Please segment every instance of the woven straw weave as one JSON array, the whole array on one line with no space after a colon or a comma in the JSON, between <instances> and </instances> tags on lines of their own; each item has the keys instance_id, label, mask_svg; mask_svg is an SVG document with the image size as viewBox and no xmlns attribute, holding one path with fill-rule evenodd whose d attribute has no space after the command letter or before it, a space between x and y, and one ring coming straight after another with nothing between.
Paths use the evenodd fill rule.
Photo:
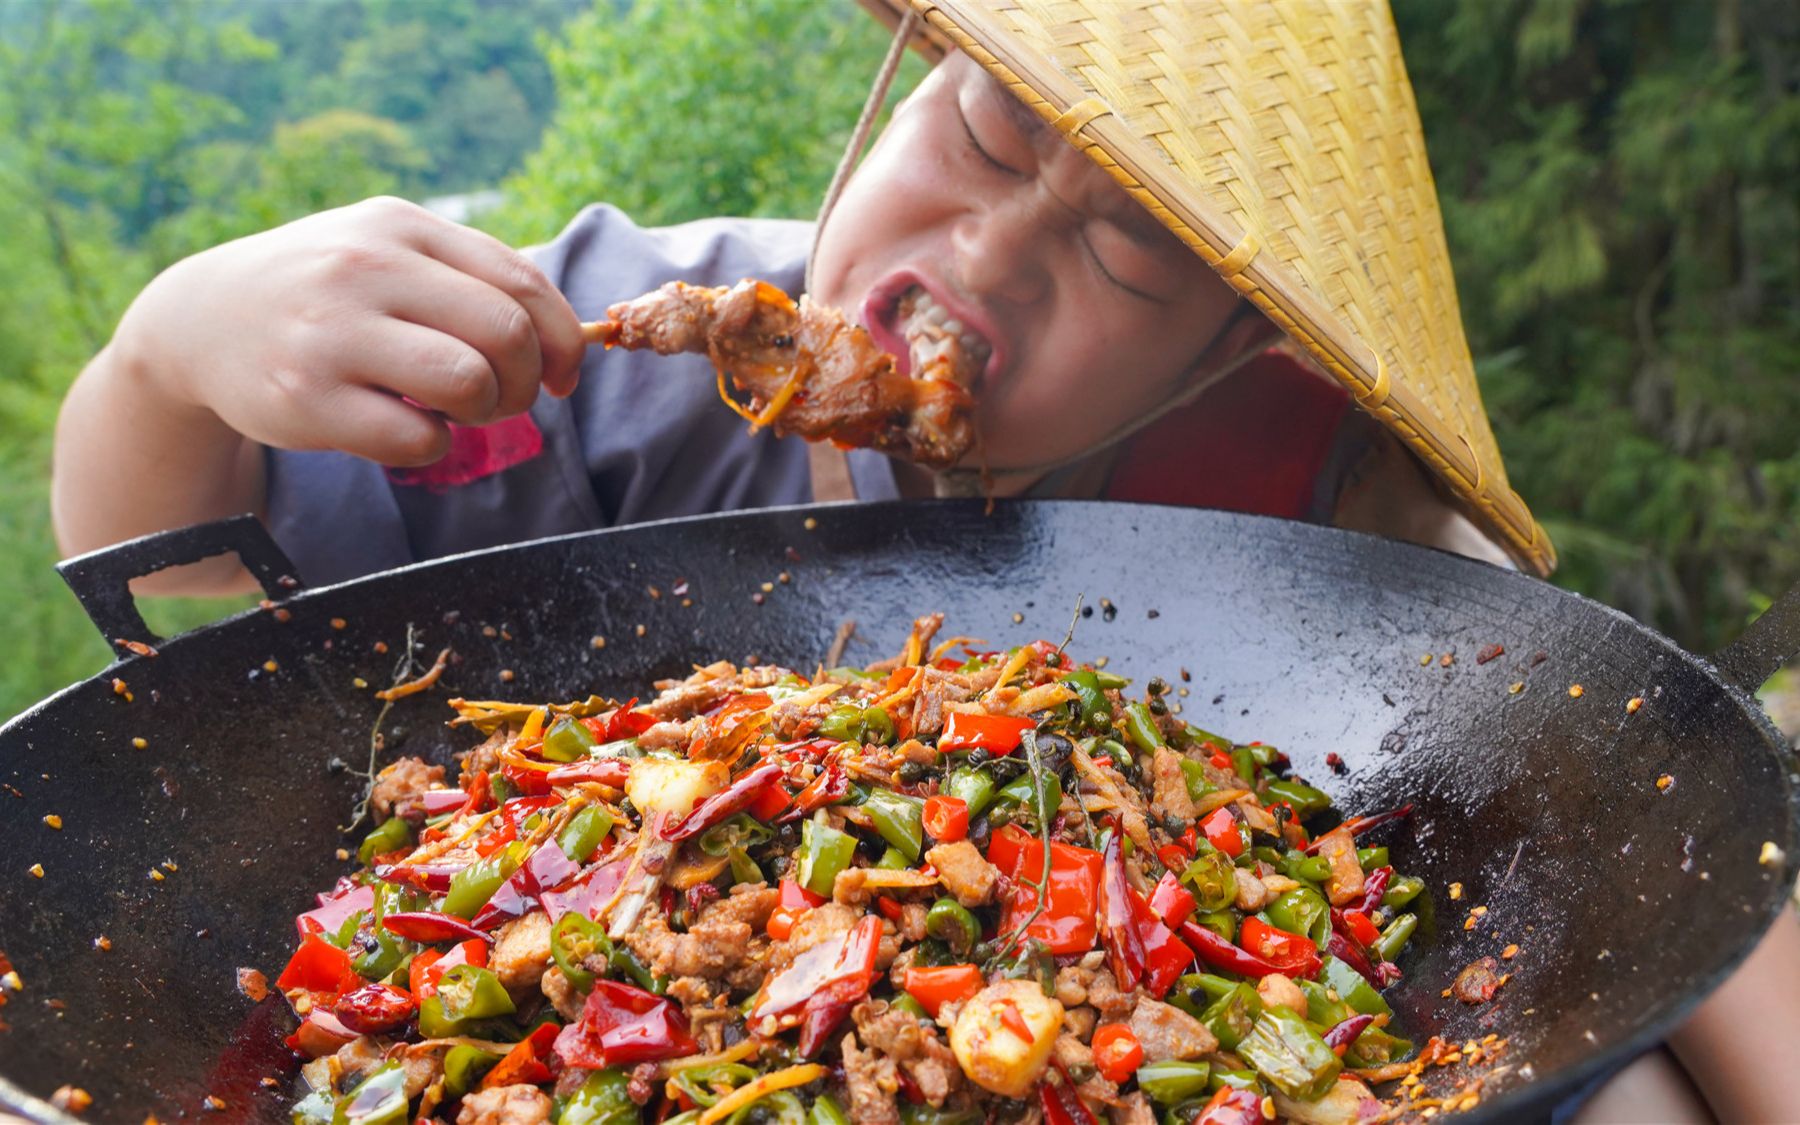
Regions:
<instances>
[{"instance_id":1,"label":"woven straw weave","mask_svg":"<svg viewBox=\"0 0 1800 1125\"><path fill-rule=\"evenodd\" d=\"M1554 549L1508 481L1476 387L1417 113L1386 0L865 0L874 8L911 3L926 21L920 49L937 56L949 44L970 55L1111 175L1301 346L1364 407L1406 442L1464 505L1523 564L1542 574L1554 567Z\"/></svg>"}]
</instances>

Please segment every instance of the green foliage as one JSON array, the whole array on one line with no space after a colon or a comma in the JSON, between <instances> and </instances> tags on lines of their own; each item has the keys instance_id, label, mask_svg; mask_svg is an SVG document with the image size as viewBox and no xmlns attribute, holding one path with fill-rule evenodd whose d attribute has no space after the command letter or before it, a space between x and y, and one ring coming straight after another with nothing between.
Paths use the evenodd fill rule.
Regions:
<instances>
[{"instance_id":1,"label":"green foliage","mask_svg":"<svg viewBox=\"0 0 1800 1125\"><path fill-rule=\"evenodd\" d=\"M798 0L640 0L623 12L601 1L545 46L557 87L557 110L540 147L506 186L510 205L492 222L500 235L521 242L551 236L582 207L599 199L614 203L644 224L664 224L723 214L811 218L856 121L889 36L854 5ZM896 87L910 88L924 68L909 58Z\"/></svg>"},{"instance_id":2,"label":"green foliage","mask_svg":"<svg viewBox=\"0 0 1800 1125\"><path fill-rule=\"evenodd\" d=\"M1447 225L1462 306L1484 393L1513 481L1558 541L1563 561L1558 580L1625 609L1700 650L1721 644L1800 574L1800 244L1800 99L1790 78L1800 39L1792 7L1771 0L1395 0L1396 16L1417 94Z\"/></svg>"}]
</instances>

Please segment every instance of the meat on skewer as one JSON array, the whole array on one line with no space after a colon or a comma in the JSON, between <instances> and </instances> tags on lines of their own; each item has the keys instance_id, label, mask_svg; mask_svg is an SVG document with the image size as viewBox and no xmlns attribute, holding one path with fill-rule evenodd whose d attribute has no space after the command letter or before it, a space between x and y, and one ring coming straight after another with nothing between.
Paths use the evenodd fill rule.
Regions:
<instances>
[{"instance_id":1,"label":"meat on skewer","mask_svg":"<svg viewBox=\"0 0 1800 1125\"><path fill-rule=\"evenodd\" d=\"M830 441L844 447L870 447L940 469L957 464L974 446L973 400L965 385L985 357L969 354L958 338L919 319L909 338L913 343L913 376L904 375L864 328L849 322L841 312L802 300L797 303L776 286L748 279L731 287L701 287L678 282L608 308L606 320L582 326L589 342L663 354L707 354L718 368L721 396L756 426L772 426L778 434ZM732 399L725 389L726 379L751 398L747 407Z\"/></svg>"}]
</instances>

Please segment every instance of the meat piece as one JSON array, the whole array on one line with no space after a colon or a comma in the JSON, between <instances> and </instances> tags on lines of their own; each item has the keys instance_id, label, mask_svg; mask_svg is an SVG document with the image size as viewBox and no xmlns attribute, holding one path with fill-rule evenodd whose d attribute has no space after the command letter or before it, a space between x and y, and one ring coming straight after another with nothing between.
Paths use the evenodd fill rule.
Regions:
<instances>
[{"instance_id":1,"label":"meat piece","mask_svg":"<svg viewBox=\"0 0 1800 1125\"><path fill-rule=\"evenodd\" d=\"M403 757L383 769L376 777L369 799L378 821L397 816L416 826L424 822L423 794L435 786L440 787L445 775L444 767L428 764L418 757Z\"/></svg>"},{"instance_id":2,"label":"meat piece","mask_svg":"<svg viewBox=\"0 0 1800 1125\"><path fill-rule=\"evenodd\" d=\"M1065 1009L1064 1027L1071 1034L1085 1042L1091 1041L1091 1037L1098 1022L1098 1015L1095 1009L1088 1005Z\"/></svg>"},{"instance_id":3,"label":"meat piece","mask_svg":"<svg viewBox=\"0 0 1800 1125\"><path fill-rule=\"evenodd\" d=\"M1272 1094L1275 1110L1280 1119L1299 1125L1354 1125L1379 1121L1387 1117L1386 1108L1362 1081L1349 1076L1340 1076L1337 1082L1318 1101L1308 1102L1288 1097L1276 1090Z\"/></svg>"},{"instance_id":4,"label":"meat piece","mask_svg":"<svg viewBox=\"0 0 1800 1125\"><path fill-rule=\"evenodd\" d=\"M501 927L490 957L490 967L509 992L515 994L538 987L552 958L550 938L552 926L547 913L535 910Z\"/></svg>"},{"instance_id":5,"label":"meat piece","mask_svg":"<svg viewBox=\"0 0 1800 1125\"><path fill-rule=\"evenodd\" d=\"M1243 868L1236 868L1234 872L1236 883L1236 896L1234 904L1238 910L1253 913L1263 908L1273 897L1263 880Z\"/></svg>"},{"instance_id":6,"label":"meat piece","mask_svg":"<svg viewBox=\"0 0 1800 1125\"><path fill-rule=\"evenodd\" d=\"M361 1081L363 1077L386 1062L385 1049L374 1039L367 1036L358 1036L338 1050L335 1055L341 1085L347 1087Z\"/></svg>"},{"instance_id":7,"label":"meat piece","mask_svg":"<svg viewBox=\"0 0 1800 1125\"><path fill-rule=\"evenodd\" d=\"M894 1063L876 1053L859 1050L854 1032L845 1035L841 1043L846 1088L849 1098L849 1117L860 1125L899 1125L900 1120L895 1095L899 1085Z\"/></svg>"},{"instance_id":8,"label":"meat piece","mask_svg":"<svg viewBox=\"0 0 1800 1125\"><path fill-rule=\"evenodd\" d=\"M1159 817L1174 817L1183 821L1193 821L1197 811L1188 791L1186 777L1181 765L1182 757L1166 747L1158 747L1152 761L1153 796L1150 810Z\"/></svg>"},{"instance_id":9,"label":"meat piece","mask_svg":"<svg viewBox=\"0 0 1800 1125\"><path fill-rule=\"evenodd\" d=\"M898 929L903 939L909 943L918 943L927 937L926 922L930 909L921 903L904 903L902 907L902 916L898 925Z\"/></svg>"},{"instance_id":10,"label":"meat piece","mask_svg":"<svg viewBox=\"0 0 1800 1125\"><path fill-rule=\"evenodd\" d=\"M984 345L969 349L926 316L927 309L908 307L894 314L911 343L916 378L903 373L864 328L850 323L840 312L803 300L798 304L773 285L748 279L730 288L705 288L674 282L633 300L612 305L595 333L603 344L670 355L686 352L709 355L721 375L752 396L749 410L737 407L759 425L772 425L777 434L870 447L941 469L955 464L973 447L972 398L958 378L971 379L985 362ZM904 299L920 302L911 292Z\"/></svg>"},{"instance_id":11,"label":"meat piece","mask_svg":"<svg viewBox=\"0 0 1800 1125\"><path fill-rule=\"evenodd\" d=\"M415 1098L444 1075L443 1060L450 1048L449 1044L439 1043L431 1045L418 1044L406 1049L400 1060L404 1074L404 1088L408 1099Z\"/></svg>"},{"instance_id":12,"label":"meat piece","mask_svg":"<svg viewBox=\"0 0 1800 1125\"><path fill-rule=\"evenodd\" d=\"M656 1095L659 1068L656 1063L646 1062L639 1064L632 1069L627 1086L627 1096L635 1104L639 1106L647 1105Z\"/></svg>"},{"instance_id":13,"label":"meat piece","mask_svg":"<svg viewBox=\"0 0 1800 1125\"><path fill-rule=\"evenodd\" d=\"M465 779L470 779L477 773L489 772L500 768L499 753L516 738L516 732L502 726L481 743L458 757L461 776Z\"/></svg>"},{"instance_id":14,"label":"meat piece","mask_svg":"<svg viewBox=\"0 0 1800 1125\"><path fill-rule=\"evenodd\" d=\"M727 897L708 904L701 913L699 920L703 925L729 922L743 922L758 931L765 929L769 918L779 901L779 890L762 883L734 885Z\"/></svg>"},{"instance_id":15,"label":"meat piece","mask_svg":"<svg viewBox=\"0 0 1800 1125\"><path fill-rule=\"evenodd\" d=\"M553 1103L551 1098L534 1085L521 1083L476 1091L464 1096L456 1125L542 1125L549 1121Z\"/></svg>"},{"instance_id":16,"label":"meat piece","mask_svg":"<svg viewBox=\"0 0 1800 1125\"><path fill-rule=\"evenodd\" d=\"M683 721L703 711L737 689L735 670L728 662L715 662L684 680L671 682L665 687L659 682L660 693L657 698L636 710L662 721Z\"/></svg>"},{"instance_id":17,"label":"meat piece","mask_svg":"<svg viewBox=\"0 0 1800 1125\"><path fill-rule=\"evenodd\" d=\"M1491 955L1479 959L1464 968L1454 980L1451 991L1458 1000L1470 1004L1480 1004L1489 1001L1504 982L1498 961Z\"/></svg>"},{"instance_id":18,"label":"meat piece","mask_svg":"<svg viewBox=\"0 0 1800 1125\"><path fill-rule=\"evenodd\" d=\"M1095 973L1088 987L1087 1003L1096 1009L1103 1019L1114 1021L1126 1018L1138 999L1134 993L1121 992L1109 969L1101 969Z\"/></svg>"},{"instance_id":19,"label":"meat piece","mask_svg":"<svg viewBox=\"0 0 1800 1125\"><path fill-rule=\"evenodd\" d=\"M971 908L991 903L999 873L998 869L986 860L971 842L962 840L952 843L936 845L926 853L925 860L936 869L943 885L963 906Z\"/></svg>"},{"instance_id":20,"label":"meat piece","mask_svg":"<svg viewBox=\"0 0 1800 1125\"><path fill-rule=\"evenodd\" d=\"M689 738L688 725L684 722L658 721L637 736L638 745L647 750L676 750L685 748Z\"/></svg>"},{"instance_id":21,"label":"meat piece","mask_svg":"<svg viewBox=\"0 0 1800 1125\"><path fill-rule=\"evenodd\" d=\"M1134 1092L1109 1107L1109 1116L1111 1125L1157 1125L1157 1118L1145 1095L1140 1092Z\"/></svg>"},{"instance_id":22,"label":"meat piece","mask_svg":"<svg viewBox=\"0 0 1800 1125\"><path fill-rule=\"evenodd\" d=\"M1132 1010L1128 1025L1143 1047L1146 1063L1173 1059L1192 1060L1215 1050L1219 1044L1216 1038L1198 1019L1171 1005L1143 998Z\"/></svg>"},{"instance_id":23,"label":"meat piece","mask_svg":"<svg viewBox=\"0 0 1800 1125\"><path fill-rule=\"evenodd\" d=\"M1094 1070L1094 1057L1092 1049L1076 1035L1066 1031L1059 1033L1053 1047L1052 1058L1077 1081L1089 1076Z\"/></svg>"},{"instance_id":24,"label":"meat piece","mask_svg":"<svg viewBox=\"0 0 1800 1125\"><path fill-rule=\"evenodd\" d=\"M624 939L632 951L645 960L655 974L662 976L722 978L743 962L751 947L752 929L747 923L739 921L701 921L684 934L671 933L661 915L652 912L644 916L639 925Z\"/></svg>"},{"instance_id":25,"label":"meat piece","mask_svg":"<svg viewBox=\"0 0 1800 1125\"><path fill-rule=\"evenodd\" d=\"M1265 1005L1273 1007L1285 1007L1302 1016L1307 1015L1308 1003L1306 995L1292 979L1280 973L1272 973L1258 980L1256 990Z\"/></svg>"},{"instance_id":26,"label":"meat piece","mask_svg":"<svg viewBox=\"0 0 1800 1125\"><path fill-rule=\"evenodd\" d=\"M1068 1009L1087 1003L1088 988L1093 979L1093 973L1074 964L1059 969L1054 980L1054 997Z\"/></svg>"},{"instance_id":27,"label":"meat piece","mask_svg":"<svg viewBox=\"0 0 1800 1125\"><path fill-rule=\"evenodd\" d=\"M1317 853L1329 862L1331 870L1326 885L1326 895L1332 905L1342 907L1360 897L1364 891L1365 879L1357 857L1355 842L1351 833L1341 824L1317 840Z\"/></svg>"},{"instance_id":28,"label":"meat piece","mask_svg":"<svg viewBox=\"0 0 1800 1125\"><path fill-rule=\"evenodd\" d=\"M560 968L553 966L545 972L540 983L541 990L557 1012L565 1021L574 1022L579 1019L585 1002L585 996L577 991Z\"/></svg>"}]
</instances>

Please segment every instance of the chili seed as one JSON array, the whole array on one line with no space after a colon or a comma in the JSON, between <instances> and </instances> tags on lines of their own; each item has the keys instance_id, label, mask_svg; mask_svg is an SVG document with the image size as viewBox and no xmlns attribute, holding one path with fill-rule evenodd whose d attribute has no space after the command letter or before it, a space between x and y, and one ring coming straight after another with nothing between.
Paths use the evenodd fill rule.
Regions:
<instances>
[{"instance_id":1,"label":"chili seed","mask_svg":"<svg viewBox=\"0 0 1800 1125\"><path fill-rule=\"evenodd\" d=\"M1463 894L1463 884L1459 882L1452 882L1449 887L1449 898L1453 901L1460 900Z\"/></svg>"},{"instance_id":2,"label":"chili seed","mask_svg":"<svg viewBox=\"0 0 1800 1125\"><path fill-rule=\"evenodd\" d=\"M329 622L331 629L341 631L347 627L347 622L344 618L338 617L332 617Z\"/></svg>"},{"instance_id":3,"label":"chili seed","mask_svg":"<svg viewBox=\"0 0 1800 1125\"><path fill-rule=\"evenodd\" d=\"M1640 697L1633 697L1627 701L1625 709L1628 714L1634 714L1642 707L1644 700Z\"/></svg>"},{"instance_id":4,"label":"chili seed","mask_svg":"<svg viewBox=\"0 0 1800 1125\"><path fill-rule=\"evenodd\" d=\"M1523 680L1510 684L1508 689L1509 693L1515 695L1521 693L1525 687Z\"/></svg>"},{"instance_id":5,"label":"chili seed","mask_svg":"<svg viewBox=\"0 0 1800 1125\"><path fill-rule=\"evenodd\" d=\"M606 639L602 636L596 635L590 639L590 647L596 650L604 649L606 645Z\"/></svg>"},{"instance_id":6,"label":"chili seed","mask_svg":"<svg viewBox=\"0 0 1800 1125\"><path fill-rule=\"evenodd\" d=\"M498 674L500 681L508 683L513 682L515 675L514 671L510 669L501 669Z\"/></svg>"},{"instance_id":7,"label":"chili seed","mask_svg":"<svg viewBox=\"0 0 1800 1125\"><path fill-rule=\"evenodd\" d=\"M1502 959L1509 960L1516 956L1520 947L1515 943L1506 946L1501 955Z\"/></svg>"},{"instance_id":8,"label":"chili seed","mask_svg":"<svg viewBox=\"0 0 1800 1125\"><path fill-rule=\"evenodd\" d=\"M816 529L818 525L816 519L812 517L807 517L803 522L803 526L805 530L812 531Z\"/></svg>"},{"instance_id":9,"label":"chili seed","mask_svg":"<svg viewBox=\"0 0 1800 1125\"><path fill-rule=\"evenodd\" d=\"M55 830L60 830L63 826L62 818L56 814L47 814L42 819L44 824Z\"/></svg>"},{"instance_id":10,"label":"chili seed","mask_svg":"<svg viewBox=\"0 0 1800 1125\"><path fill-rule=\"evenodd\" d=\"M1584 689L1582 685L1578 683L1570 685L1568 689L1568 693L1571 698L1580 698L1584 693Z\"/></svg>"},{"instance_id":11,"label":"chili seed","mask_svg":"<svg viewBox=\"0 0 1800 1125\"><path fill-rule=\"evenodd\" d=\"M646 635L647 631L647 626L640 623L635 626L634 629L635 636L640 638Z\"/></svg>"},{"instance_id":12,"label":"chili seed","mask_svg":"<svg viewBox=\"0 0 1800 1125\"><path fill-rule=\"evenodd\" d=\"M104 951L110 951L112 948L112 941L105 935L100 935L94 939L93 945L97 950Z\"/></svg>"},{"instance_id":13,"label":"chili seed","mask_svg":"<svg viewBox=\"0 0 1800 1125\"><path fill-rule=\"evenodd\" d=\"M385 654L389 651L387 643L382 641L376 641L372 647L374 652L378 654ZM483 631L492 636L491 632Z\"/></svg>"},{"instance_id":14,"label":"chili seed","mask_svg":"<svg viewBox=\"0 0 1800 1125\"><path fill-rule=\"evenodd\" d=\"M269 659L263 663L262 668L264 672L272 674L279 670L279 664L273 659Z\"/></svg>"},{"instance_id":15,"label":"chili seed","mask_svg":"<svg viewBox=\"0 0 1800 1125\"><path fill-rule=\"evenodd\" d=\"M29 874L36 878L40 879L44 878L44 869L40 863L34 863L28 870Z\"/></svg>"},{"instance_id":16,"label":"chili seed","mask_svg":"<svg viewBox=\"0 0 1800 1125\"><path fill-rule=\"evenodd\" d=\"M1657 778L1656 783L1656 787L1662 791L1666 791L1673 785L1674 780L1671 775L1665 774Z\"/></svg>"},{"instance_id":17,"label":"chili seed","mask_svg":"<svg viewBox=\"0 0 1800 1125\"><path fill-rule=\"evenodd\" d=\"M1023 620L1023 613L1015 612L1010 616L1014 624L1020 624Z\"/></svg>"}]
</instances>

